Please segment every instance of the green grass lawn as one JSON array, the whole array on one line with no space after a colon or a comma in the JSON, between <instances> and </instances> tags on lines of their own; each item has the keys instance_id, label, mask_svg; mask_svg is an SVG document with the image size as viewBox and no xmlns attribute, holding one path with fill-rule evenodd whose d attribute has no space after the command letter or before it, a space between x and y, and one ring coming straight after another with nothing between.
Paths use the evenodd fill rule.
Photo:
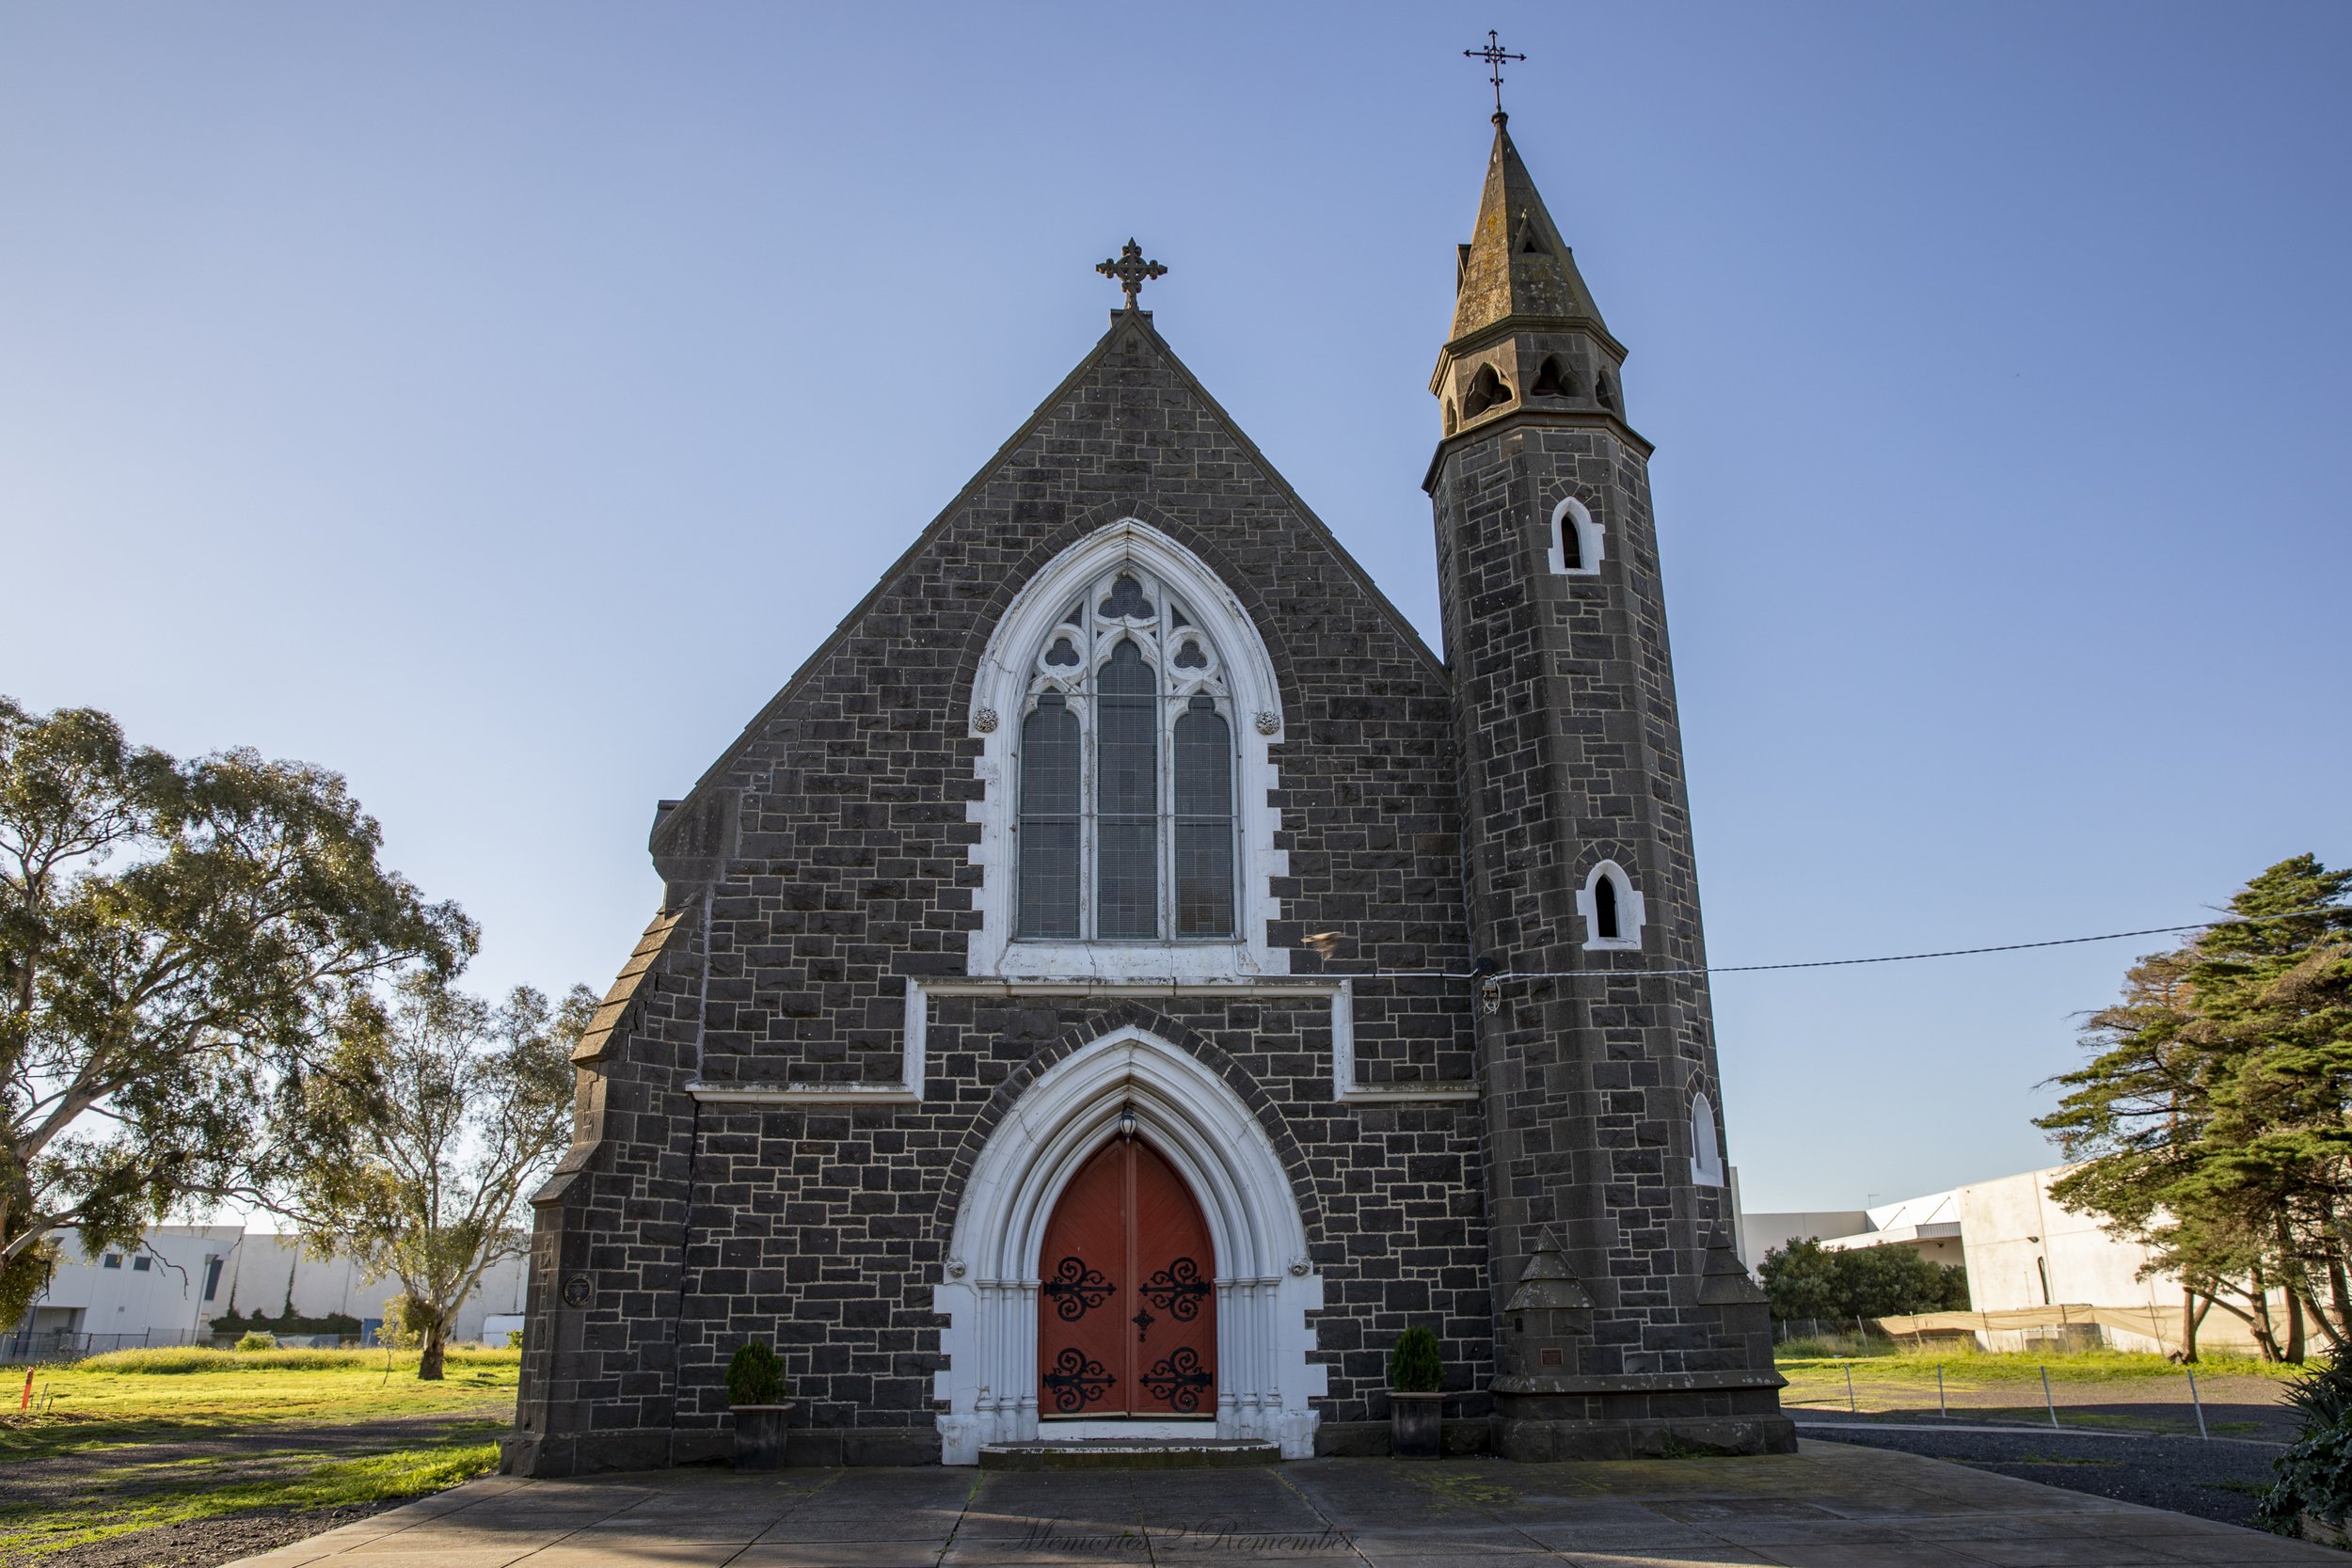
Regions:
<instances>
[{"instance_id":1,"label":"green grass lawn","mask_svg":"<svg viewBox=\"0 0 2352 1568\"><path fill-rule=\"evenodd\" d=\"M34 1562L60 1549L139 1529L260 1509L320 1509L421 1496L485 1472L496 1464L495 1436L510 1425L519 1362L517 1351L451 1352L444 1382L419 1382L414 1353L280 1351L254 1353L162 1350L123 1352L72 1365L33 1369L39 1414L19 1415L10 1397L0 1407L0 1563ZM321 1426L359 1428L332 1451L287 1445L294 1431ZM451 1418L425 1433L365 1431L370 1422L415 1415ZM9 1369L4 1392L21 1398L23 1369Z\"/></svg>"},{"instance_id":2,"label":"green grass lawn","mask_svg":"<svg viewBox=\"0 0 2352 1568\"><path fill-rule=\"evenodd\" d=\"M1876 1383L1915 1383L1932 1389L1940 1365L1948 1386L2029 1383L2038 1386L2045 1366L2053 1384L2132 1384L2158 1380L2185 1382L2183 1367L2155 1354L2104 1350L2068 1354L1996 1353L1893 1349L1877 1340L1878 1351L1856 1356L1787 1354L1816 1348L1800 1340L1776 1355L1775 1368L1789 1378L1825 1376L1842 1381L1844 1366L1851 1360L1855 1377ZM2303 1373L2303 1368L2235 1356L2208 1356L2195 1366L2200 1379L2256 1377L2282 1383Z\"/></svg>"}]
</instances>

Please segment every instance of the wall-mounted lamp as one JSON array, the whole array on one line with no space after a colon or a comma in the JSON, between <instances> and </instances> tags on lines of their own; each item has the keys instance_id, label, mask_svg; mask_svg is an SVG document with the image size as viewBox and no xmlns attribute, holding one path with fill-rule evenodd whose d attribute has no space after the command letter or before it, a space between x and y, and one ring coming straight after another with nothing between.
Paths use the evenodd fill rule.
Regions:
<instances>
[{"instance_id":1,"label":"wall-mounted lamp","mask_svg":"<svg viewBox=\"0 0 2352 1568\"><path fill-rule=\"evenodd\" d=\"M1123 1103L1118 1117L1117 1128L1120 1137L1124 1141L1132 1141L1136 1134L1137 1123L1132 1103Z\"/></svg>"}]
</instances>

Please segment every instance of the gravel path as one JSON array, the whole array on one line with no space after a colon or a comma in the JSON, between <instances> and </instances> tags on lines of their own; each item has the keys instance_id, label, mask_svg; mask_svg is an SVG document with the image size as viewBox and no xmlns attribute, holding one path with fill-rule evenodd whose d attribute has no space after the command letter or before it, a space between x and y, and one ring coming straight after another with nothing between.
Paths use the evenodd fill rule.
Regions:
<instances>
[{"instance_id":1,"label":"gravel path","mask_svg":"<svg viewBox=\"0 0 2352 1568\"><path fill-rule=\"evenodd\" d=\"M1800 1421L1801 1435L1948 1460L2043 1484L2251 1528L2258 1494L2274 1481L2272 1464L2280 1448L2262 1442L2057 1432L2044 1434L1971 1430L1928 1431L1875 1425Z\"/></svg>"},{"instance_id":2,"label":"gravel path","mask_svg":"<svg viewBox=\"0 0 2352 1568\"><path fill-rule=\"evenodd\" d=\"M262 1511L141 1530L34 1559L40 1568L212 1568L262 1553L365 1518L396 1505L386 1502L350 1507L304 1511Z\"/></svg>"},{"instance_id":3,"label":"gravel path","mask_svg":"<svg viewBox=\"0 0 2352 1568\"><path fill-rule=\"evenodd\" d=\"M342 1460L453 1439L503 1408L390 1418L355 1423L270 1425L191 1431L163 1442L106 1447L47 1458L13 1460L0 1469L0 1505L61 1511L86 1507L91 1497L134 1500L144 1493L187 1486L197 1463L204 1461L203 1481L215 1485L267 1479L322 1460ZM389 1503L304 1511L269 1509L131 1532L37 1558L40 1568L208 1568L273 1548L377 1513Z\"/></svg>"}]
</instances>

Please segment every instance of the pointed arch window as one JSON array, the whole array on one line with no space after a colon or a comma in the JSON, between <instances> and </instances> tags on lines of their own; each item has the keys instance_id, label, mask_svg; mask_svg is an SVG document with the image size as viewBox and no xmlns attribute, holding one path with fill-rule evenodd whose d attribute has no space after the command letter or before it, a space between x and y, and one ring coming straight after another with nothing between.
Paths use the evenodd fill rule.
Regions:
<instances>
[{"instance_id":1,"label":"pointed arch window","mask_svg":"<svg viewBox=\"0 0 2352 1568\"><path fill-rule=\"evenodd\" d=\"M1721 1150L1716 1117L1710 1100L1704 1092L1692 1095L1690 1113L1691 1132L1692 1141L1692 1177L1694 1186L1720 1187L1726 1185L1725 1171Z\"/></svg>"},{"instance_id":2,"label":"pointed arch window","mask_svg":"<svg viewBox=\"0 0 2352 1568\"><path fill-rule=\"evenodd\" d=\"M1583 502L1570 496L1560 500L1551 512L1548 562L1550 572L1559 575L1597 576L1604 552L1603 531Z\"/></svg>"},{"instance_id":3,"label":"pointed arch window","mask_svg":"<svg viewBox=\"0 0 2352 1568\"><path fill-rule=\"evenodd\" d=\"M1586 939L1583 945L1587 951L1639 950L1645 915L1644 898L1614 861L1604 860L1592 868L1575 900L1585 926Z\"/></svg>"},{"instance_id":4,"label":"pointed arch window","mask_svg":"<svg viewBox=\"0 0 2352 1568\"><path fill-rule=\"evenodd\" d=\"M1017 765L1017 938L1106 942L1232 941L1236 933L1235 727L1220 652L1177 594L1132 560L1103 575L1072 604L1033 652Z\"/></svg>"}]
</instances>

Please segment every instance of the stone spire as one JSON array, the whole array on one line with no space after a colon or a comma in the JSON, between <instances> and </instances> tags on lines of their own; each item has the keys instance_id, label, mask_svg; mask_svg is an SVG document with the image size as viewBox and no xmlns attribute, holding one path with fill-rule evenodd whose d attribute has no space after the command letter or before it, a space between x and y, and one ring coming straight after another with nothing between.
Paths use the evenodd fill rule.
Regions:
<instances>
[{"instance_id":1,"label":"stone spire","mask_svg":"<svg viewBox=\"0 0 2352 1568\"><path fill-rule=\"evenodd\" d=\"M1610 333L1506 129L1506 117L1499 113L1472 241L1460 246L1456 306L1450 337L1441 351L1429 388L1439 399L1442 435L1449 439L1493 421L1532 414L1573 423L1613 422L1628 433L1619 374L1627 351Z\"/></svg>"},{"instance_id":2,"label":"stone spire","mask_svg":"<svg viewBox=\"0 0 2352 1568\"><path fill-rule=\"evenodd\" d=\"M1505 115L1494 115L1496 130L1472 241L1461 246L1456 306L1451 337L1458 341L1512 316L1603 326L1598 309L1508 134Z\"/></svg>"}]
</instances>

